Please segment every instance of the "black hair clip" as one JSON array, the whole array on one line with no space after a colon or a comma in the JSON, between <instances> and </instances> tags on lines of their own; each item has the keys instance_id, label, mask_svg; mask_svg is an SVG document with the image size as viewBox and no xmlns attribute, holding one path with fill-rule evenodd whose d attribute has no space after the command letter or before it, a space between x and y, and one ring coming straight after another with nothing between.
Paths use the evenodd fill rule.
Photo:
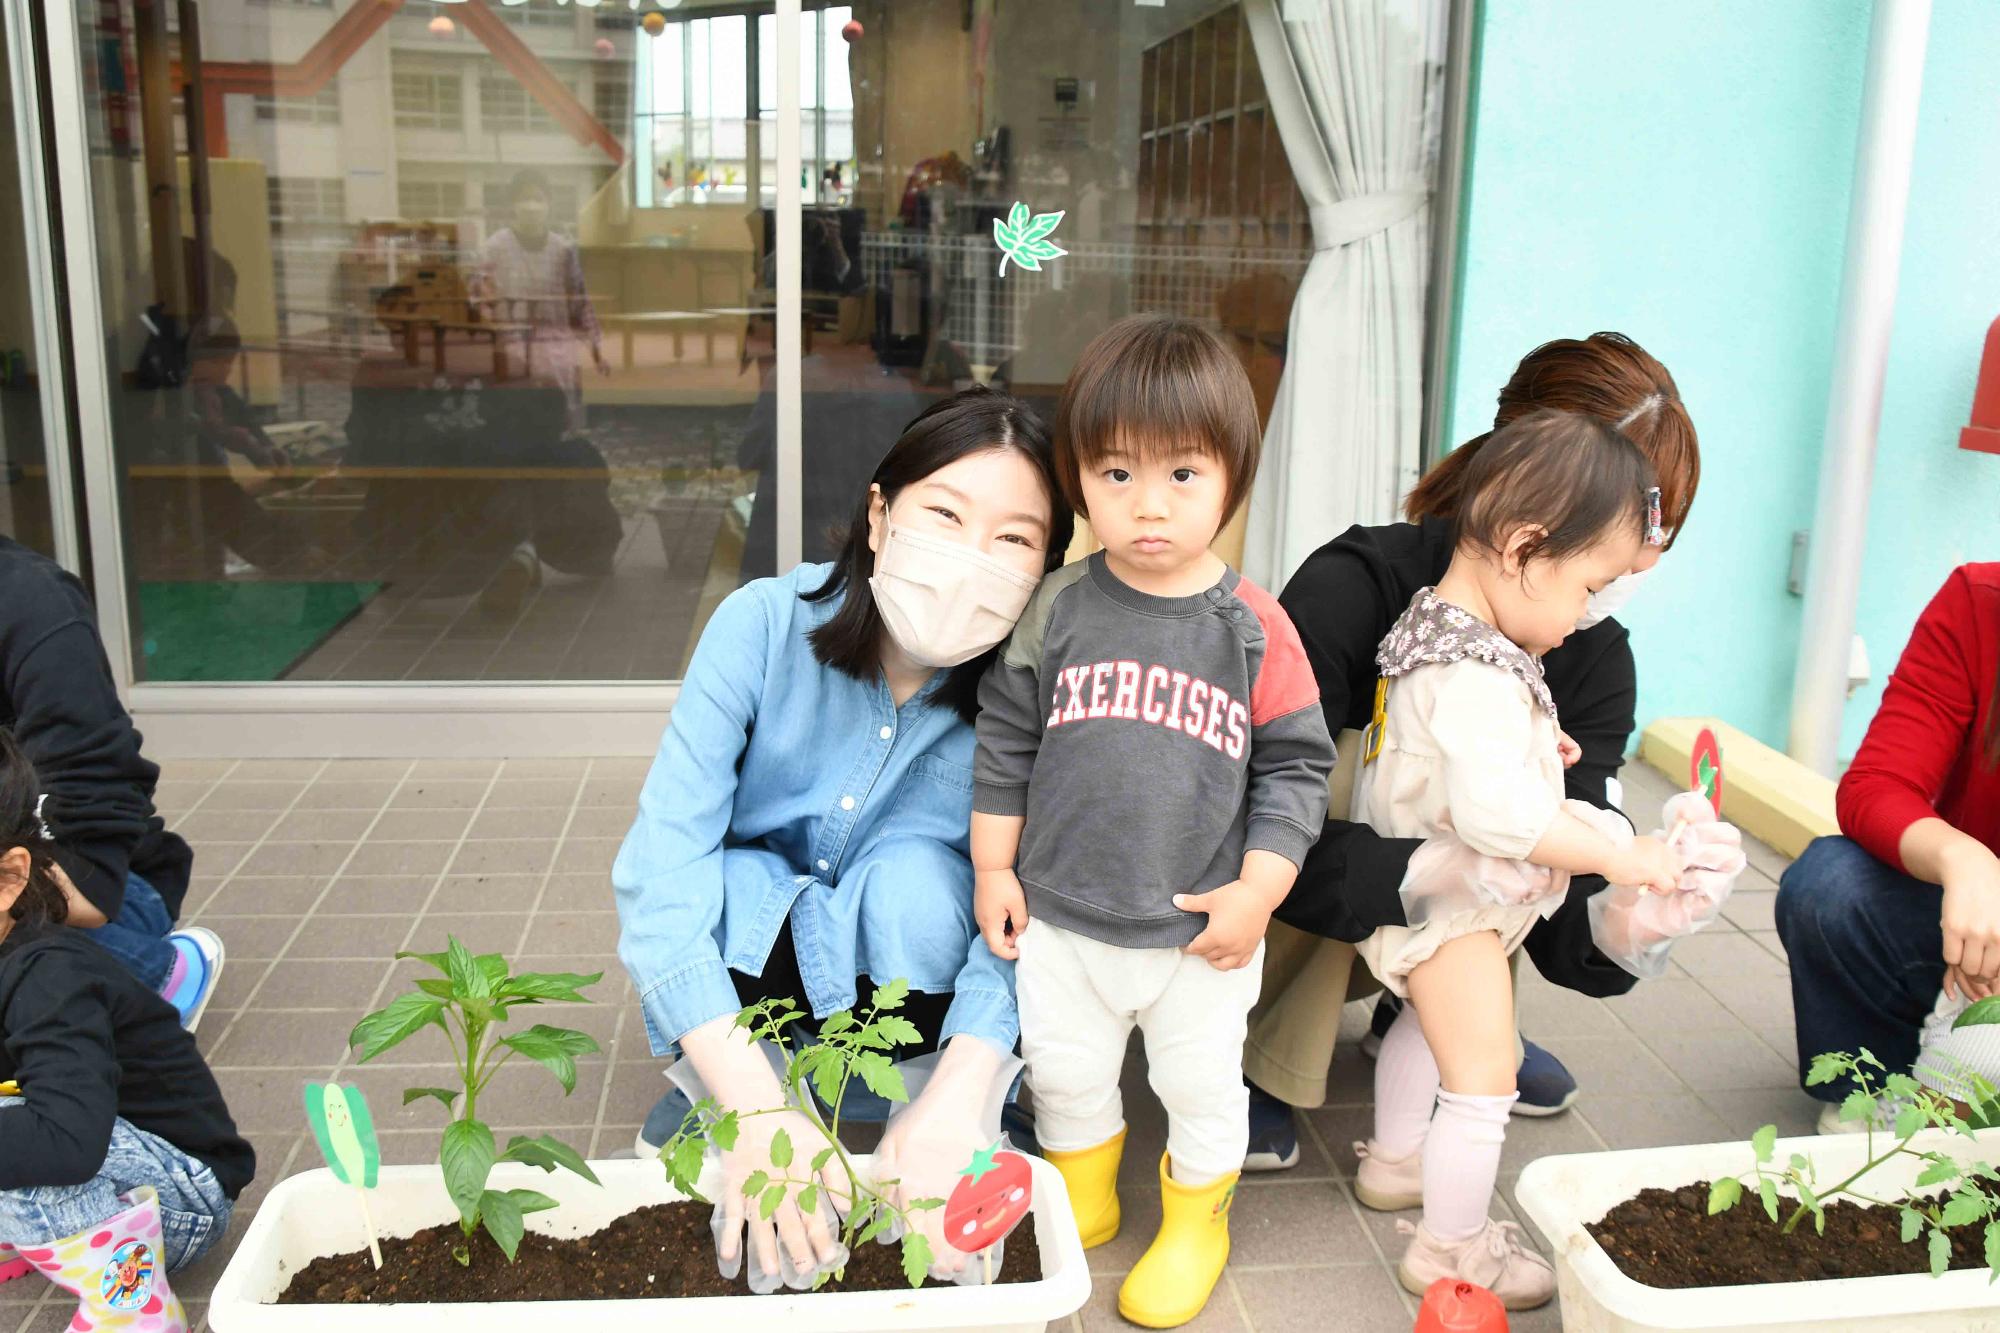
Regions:
<instances>
[{"instance_id":1,"label":"black hair clip","mask_svg":"<svg viewBox=\"0 0 2000 1333\"><path fill-rule=\"evenodd\" d=\"M1647 546L1664 547L1667 541L1663 520L1661 488L1656 485L1646 489L1645 530L1644 541Z\"/></svg>"}]
</instances>

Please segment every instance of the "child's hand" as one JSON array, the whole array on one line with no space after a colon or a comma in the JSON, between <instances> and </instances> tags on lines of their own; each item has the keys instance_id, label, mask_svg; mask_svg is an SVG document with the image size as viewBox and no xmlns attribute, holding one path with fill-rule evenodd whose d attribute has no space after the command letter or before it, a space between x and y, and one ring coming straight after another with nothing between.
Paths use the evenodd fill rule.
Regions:
<instances>
[{"instance_id":1,"label":"child's hand","mask_svg":"<svg viewBox=\"0 0 2000 1333\"><path fill-rule=\"evenodd\" d=\"M1958 967L1947 965L1943 985L1946 994L1969 1004L1988 997L2000 990L2000 979L1990 978L1982 979L1966 976ZM0 1091L4 1091L5 1085L0 1085Z\"/></svg>"},{"instance_id":2,"label":"child's hand","mask_svg":"<svg viewBox=\"0 0 2000 1333\"><path fill-rule=\"evenodd\" d=\"M975 920L991 952L1000 959L1015 960L1019 958L1018 938L1029 922L1024 893L1014 869L975 871Z\"/></svg>"},{"instance_id":3,"label":"child's hand","mask_svg":"<svg viewBox=\"0 0 2000 1333\"><path fill-rule=\"evenodd\" d=\"M1582 754L1580 745L1566 733L1558 729L1558 754L1564 768L1570 768L1580 761Z\"/></svg>"},{"instance_id":4,"label":"child's hand","mask_svg":"<svg viewBox=\"0 0 2000 1333\"><path fill-rule=\"evenodd\" d=\"M1610 883L1635 886L1650 892L1668 894L1678 892L1680 875L1685 865L1684 856L1657 837L1640 837L1615 852L1605 870L1605 877Z\"/></svg>"},{"instance_id":5,"label":"child's hand","mask_svg":"<svg viewBox=\"0 0 2000 1333\"><path fill-rule=\"evenodd\" d=\"M1180 894L1173 896L1174 905L1184 911L1208 914L1207 927L1186 948L1186 952L1203 957L1219 970L1237 970L1250 962L1263 938L1276 903L1256 885L1239 879L1202 894Z\"/></svg>"}]
</instances>

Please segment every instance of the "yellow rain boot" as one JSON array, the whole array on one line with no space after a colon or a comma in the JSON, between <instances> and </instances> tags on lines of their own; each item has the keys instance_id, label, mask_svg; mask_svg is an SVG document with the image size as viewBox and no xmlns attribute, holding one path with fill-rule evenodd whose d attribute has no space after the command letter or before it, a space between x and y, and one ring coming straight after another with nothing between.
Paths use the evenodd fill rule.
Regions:
<instances>
[{"instance_id":1,"label":"yellow rain boot","mask_svg":"<svg viewBox=\"0 0 2000 1333\"><path fill-rule=\"evenodd\" d=\"M1119 1312L1129 1321L1148 1328L1175 1328L1192 1320L1202 1311L1226 1264L1230 1251L1228 1215L1240 1173L1232 1172L1198 1188L1180 1184L1171 1177L1168 1157L1163 1153L1159 1167L1163 1217L1159 1234L1120 1287Z\"/></svg>"},{"instance_id":2,"label":"yellow rain boot","mask_svg":"<svg viewBox=\"0 0 2000 1333\"><path fill-rule=\"evenodd\" d=\"M1118 1235L1121 1219L1116 1181L1127 1131L1122 1128L1115 1136L1091 1148L1066 1152L1043 1150L1044 1159L1057 1169L1063 1178L1084 1249L1090 1249L1108 1242Z\"/></svg>"}]
</instances>

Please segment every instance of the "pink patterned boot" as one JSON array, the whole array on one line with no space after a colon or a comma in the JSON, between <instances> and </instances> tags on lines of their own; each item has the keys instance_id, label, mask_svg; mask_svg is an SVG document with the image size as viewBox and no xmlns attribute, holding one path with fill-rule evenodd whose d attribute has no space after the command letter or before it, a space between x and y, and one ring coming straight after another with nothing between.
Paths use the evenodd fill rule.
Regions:
<instances>
[{"instance_id":1,"label":"pink patterned boot","mask_svg":"<svg viewBox=\"0 0 2000 1333\"><path fill-rule=\"evenodd\" d=\"M20 1256L50 1280L78 1297L79 1304L69 1326L70 1333L122 1330L131 1333L188 1333L189 1325L181 1305L168 1284L160 1213L156 1193L149 1187L139 1187L119 1199L127 1207L111 1218L75 1235L20 1249Z\"/></svg>"}]
</instances>

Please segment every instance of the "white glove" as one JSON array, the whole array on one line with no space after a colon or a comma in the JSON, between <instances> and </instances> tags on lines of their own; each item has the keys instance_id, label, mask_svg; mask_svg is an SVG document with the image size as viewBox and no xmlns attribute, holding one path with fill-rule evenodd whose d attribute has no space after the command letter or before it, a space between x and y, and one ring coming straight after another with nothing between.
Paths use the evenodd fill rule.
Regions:
<instances>
[{"instance_id":1,"label":"white glove","mask_svg":"<svg viewBox=\"0 0 2000 1333\"><path fill-rule=\"evenodd\" d=\"M1740 830L1717 817L1708 799L1695 792L1682 792L1668 800L1662 810L1663 827L1671 829L1685 825L1675 845L1688 860L1680 881L1683 893L1699 893L1711 902L1706 921L1726 901L1747 864Z\"/></svg>"},{"instance_id":2,"label":"white glove","mask_svg":"<svg viewBox=\"0 0 2000 1333\"><path fill-rule=\"evenodd\" d=\"M903 1209L922 1199L948 1200L972 1154L996 1141L1001 1106L1020 1066L1019 1060L966 1033L951 1038L911 1101L890 1117L873 1158L873 1173L887 1201ZM974 1284L989 1266L997 1274L1002 1260L996 1245L990 1266L971 1261L945 1238L942 1207L905 1212L913 1227L928 1240L933 1259L930 1274L935 1280ZM884 1238L901 1239L899 1230Z\"/></svg>"},{"instance_id":3,"label":"white glove","mask_svg":"<svg viewBox=\"0 0 2000 1333\"><path fill-rule=\"evenodd\" d=\"M1710 803L1696 792L1678 793L1664 805L1660 837L1677 828L1671 844L1688 859L1676 894L1650 894L1630 885L1614 885L1590 898L1588 907L1593 939L1599 949L1626 971L1644 980L1663 974L1673 943L1700 930L1717 916L1748 861L1741 848L1741 831L1717 818Z\"/></svg>"},{"instance_id":4,"label":"white glove","mask_svg":"<svg viewBox=\"0 0 2000 1333\"><path fill-rule=\"evenodd\" d=\"M719 1274L732 1281L743 1269L743 1236L747 1221L750 1260L749 1285L756 1294L768 1294L782 1285L799 1291L810 1287L821 1273L845 1266L849 1252L839 1243L834 1204L847 1204L846 1184L837 1171L814 1175L811 1162L831 1144L815 1123L795 1110L755 1115L785 1106L785 1096L776 1071L776 1051L735 1026L733 1014L692 1030L680 1040L686 1059L668 1072L692 1102L710 1096L724 1109L738 1114L738 1138L730 1151L721 1153L722 1181L712 1219ZM819 1188L818 1206L803 1214L797 1203L802 1184L787 1184L784 1201L767 1220L755 1199L745 1199L743 1184L758 1172L771 1181L816 1182ZM781 1130L791 1147L787 1165L773 1162L773 1146ZM837 1197L829 1187L836 1183L842 1192Z\"/></svg>"}]
</instances>

